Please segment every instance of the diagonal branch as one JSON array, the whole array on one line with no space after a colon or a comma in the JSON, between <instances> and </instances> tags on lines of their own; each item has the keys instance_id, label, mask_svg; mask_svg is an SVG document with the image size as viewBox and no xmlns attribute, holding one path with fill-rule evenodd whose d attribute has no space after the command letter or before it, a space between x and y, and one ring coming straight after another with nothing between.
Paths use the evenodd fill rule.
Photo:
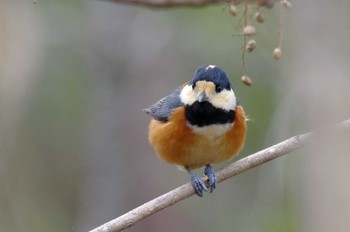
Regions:
<instances>
[{"instance_id":1,"label":"diagonal branch","mask_svg":"<svg viewBox=\"0 0 350 232\"><path fill-rule=\"evenodd\" d=\"M112 220L90 231L91 232L115 232L120 231L132 226L141 220L165 208L194 195L194 191L191 184L187 183L144 204L115 219ZM216 173L218 182L221 182L229 178L267 162L293 151L304 145L313 136L312 132L294 136L284 141L241 159L227 166ZM349 119L336 125L334 128L350 130L350 119Z\"/></svg>"}]
</instances>

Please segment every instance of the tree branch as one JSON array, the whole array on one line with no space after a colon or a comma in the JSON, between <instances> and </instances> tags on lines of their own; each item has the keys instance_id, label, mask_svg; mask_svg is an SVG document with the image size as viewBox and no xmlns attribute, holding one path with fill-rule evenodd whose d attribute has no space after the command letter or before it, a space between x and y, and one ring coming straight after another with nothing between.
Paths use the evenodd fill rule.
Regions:
<instances>
[{"instance_id":1,"label":"tree branch","mask_svg":"<svg viewBox=\"0 0 350 232\"><path fill-rule=\"evenodd\" d=\"M138 207L121 216L106 223L90 231L91 232L115 232L120 231L132 226L141 220L165 208L194 195L194 190L191 183L187 183ZM304 145L313 136L312 132L294 136L284 141L248 156L230 164L216 173L218 183L252 168L291 152ZM336 125L333 129L343 129L350 130L350 119L349 119Z\"/></svg>"},{"instance_id":2,"label":"tree branch","mask_svg":"<svg viewBox=\"0 0 350 232\"><path fill-rule=\"evenodd\" d=\"M233 2L237 4L239 4L244 1L242 0L105 0L107 1L119 3L133 4L145 6L150 7L157 7L161 8L172 7L195 7L206 6L210 4L225 3ZM246 1L250 4L256 4L260 6L265 7L269 9L273 7L275 1L280 1L278 0L244 0Z\"/></svg>"},{"instance_id":3,"label":"tree branch","mask_svg":"<svg viewBox=\"0 0 350 232\"><path fill-rule=\"evenodd\" d=\"M178 6L187 7L195 7L204 6L209 4L213 4L221 2L225 2L225 0L109 0L111 1L119 3L133 4L146 6L151 7L157 7L161 8Z\"/></svg>"}]
</instances>

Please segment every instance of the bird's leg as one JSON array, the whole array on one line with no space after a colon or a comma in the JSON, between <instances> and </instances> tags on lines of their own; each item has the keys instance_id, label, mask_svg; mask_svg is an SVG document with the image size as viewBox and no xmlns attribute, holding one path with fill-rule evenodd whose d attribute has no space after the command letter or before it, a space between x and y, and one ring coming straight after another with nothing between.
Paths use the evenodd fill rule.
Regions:
<instances>
[{"instance_id":1,"label":"bird's leg","mask_svg":"<svg viewBox=\"0 0 350 232\"><path fill-rule=\"evenodd\" d=\"M197 196L202 197L203 195L203 189L204 191L208 191L208 190L203 180L195 173L187 167L185 167L189 174L190 174L191 178L191 183L195 191L196 195L199 195Z\"/></svg>"},{"instance_id":2,"label":"bird's leg","mask_svg":"<svg viewBox=\"0 0 350 232\"><path fill-rule=\"evenodd\" d=\"M208 178L208 182L210 191L210 193L215 189L217 181L215 173L213 167L209 164L207 164L205 168L204 173Z\"/></svg>"}]
</instances>

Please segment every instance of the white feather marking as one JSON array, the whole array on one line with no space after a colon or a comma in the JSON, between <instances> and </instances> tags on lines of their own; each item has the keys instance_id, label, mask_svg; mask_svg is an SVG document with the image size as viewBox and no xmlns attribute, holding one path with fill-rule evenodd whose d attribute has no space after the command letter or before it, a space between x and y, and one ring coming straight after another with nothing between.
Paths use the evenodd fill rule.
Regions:
<instances>
[{"instance_id":1,"label":"white feather marking","mask_svg":"<svg viewBox=\"0 0 350 232\"><path fill-rule=\"evenodd\" d=\"M194 133L202 135L210 139L212 139L216 137L218 137L226 133L234 124L234 123L217 124L201 127L196 126L194 125L190 125L188 122L188 127L191 128Z\"/></svg>"},{"instance_id":2,"label":"white feather marking","mask_svg":"<svg viewBox=\"0 0 350 232\"><path fill-rule=\"evenodd\" d=\"M213 65L208 65L205 70L212 69L213 69L217 66Z\"/></svg>"}]
</instances>

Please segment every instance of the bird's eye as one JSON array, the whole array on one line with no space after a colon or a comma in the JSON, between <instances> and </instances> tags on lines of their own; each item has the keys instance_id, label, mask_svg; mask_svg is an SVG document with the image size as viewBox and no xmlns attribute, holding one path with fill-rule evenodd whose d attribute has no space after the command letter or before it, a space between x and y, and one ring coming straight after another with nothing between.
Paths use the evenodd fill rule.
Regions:
<instances>
[{"instance_id":1,"label":"bird's eye","mask_svg":"<svg viewBox=\"0 0 350 232\"><path fill-rule=\"evenodd\" d=\"M216 86L215 89L217 93L222 91L222 87L220 86Z\"/></svg>"},{"instance_id":2,"label":"bird's eye","mask_svg":"<svg viewBox=\"0 0 350 232\"><path fill-rule=\"evenodd\" d=\"M196 84L194 83L192 83L192 88L193 90L196 86Z\"/></svg>"}]
</instances>

